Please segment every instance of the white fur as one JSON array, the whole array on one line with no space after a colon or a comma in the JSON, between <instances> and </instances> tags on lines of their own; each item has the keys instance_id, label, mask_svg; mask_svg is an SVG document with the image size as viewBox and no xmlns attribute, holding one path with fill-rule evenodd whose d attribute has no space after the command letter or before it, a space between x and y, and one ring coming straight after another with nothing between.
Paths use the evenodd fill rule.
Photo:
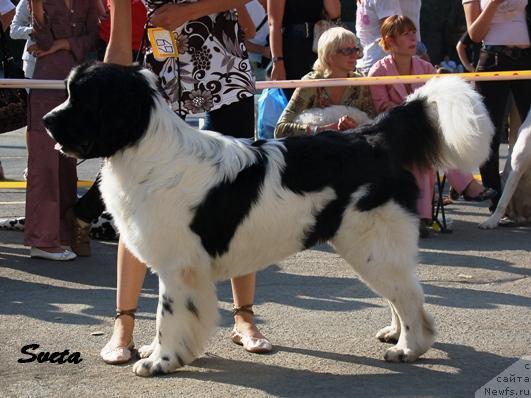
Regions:
<instances>
[{"instance_id":1,"label":"white fur","mask_svg":"<svg viewBox=\"0 0 531 398\"><path fill-rule=\"evenodd\" d=\"M487 159L490 152L490 143L494 133L494 128L479 93L458 77L445 75L444 77L431 79L424 85L408 96L406 101L411 101L417 99L426 99L432 106L432 113L443 133L444 143L442 164L437 166L466 171L472 171L480 165Z\"/></svg>"},{"instance_id":2,"label":"white fur","mask_svg":"<svg viewBox=\"0 0 531 398\"><path fill-rule=\"evenodd\" d=\"M359 126L370 122L371 120L366 113L355 107L340 105L332 105L324 108L316 107L307 109L302 112L294 119L294 123L304 124L314 126L322 126L336 122L343 116L348 116L355 120Z\"/></svg>"},{"instance_id":3,"label":"white fur","mask_svg":"<svg viewBox=\"0 0 531 398\"><path fill-rule=\"evenodd\" d=\"M511 170L504 186L503 192L495 211L489 218L478 226L483 229L492 229L497 227L501 218L503 217L511 199L517 188L520 180L523 175L531 169L531 109L519 130L517 139L512 150L510 161L511 166ZM516 220L519 221L529 221L527 220Z\"/></svg>"},{"instance_id":4,"label":"white fur","mask_svg":"<svg viewBox=\"0 0 531 398\"><path fill-rule=\"evenodd\" d=\"M143 356L150 356L137 362L133 369L137 375L146 376L173 371L184 363L189 363L202 351L218 320L214 281L257 271L302 249L302 237L315 221L314 215L336 196L330 187L314 193L297 194L284 188L280 178L284 163L282 141L268 141L260 147L268 153L269 162L263 188L258 201L238 227L226 253L212 260L201 244L200 239L189 227L196 206L203 201L209 189L221 182L234 180L238 172L251 163L256 149L236 140L211 132L200 132L190 127L175 115L158 95L147 132L137 145L119 152L106 160L102 172L102 193L108 209L113 215L123 240L132 253L158 273L160 280L160 300L157 315L157 335L152 344L143 350ZM389 300L394 316L392 337L399 339L397 344L386 351L385 358L390 361L412 361L429 349L434 339L433 323L423 308L423 294L415 273L417 249L417 222L414 216L392 201L371 211L358 212L353 205L368 187L361 187L352 197L352 202L345 213L343 222L331 243L369 286ZM164 297L171 297L171 314L164 310ZM184 306L190 299L200 316L195 315ZM151 74L146 75L155 84Z\"/></svg>"}]
</instances>

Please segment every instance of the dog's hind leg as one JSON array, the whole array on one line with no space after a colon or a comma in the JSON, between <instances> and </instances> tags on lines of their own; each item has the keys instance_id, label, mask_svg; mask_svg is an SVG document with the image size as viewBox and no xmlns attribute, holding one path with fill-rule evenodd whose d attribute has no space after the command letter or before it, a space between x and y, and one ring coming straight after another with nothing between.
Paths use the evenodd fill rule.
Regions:
<instances>
[{"instance_id":1,"label":"dog's hind leg","mask_svg":"<svg viewBox=\"0 0 531 398\"><path fill-rule=\"evenodd\" d=\"M479 225L479 228L484 229L493 229L497 227L500 220L504 215L508 205L518 185L518 183L522 175L521 171L512 170L509 175L504 187L502 195L493 214L486 220Z\"/></svg>"},{"instance_id":2,"label":"dog's hind leg","mask_svg":"<svg viewBox=\"0 0 531 398\"><path fill-rule=\"evenodd\" d=\"M332 241L338 254L351 264L360 277L376 292L388 300L396 312L400 326L398 336L398 328L392 325L377 334L382 337L391 332L390 337L399 337L396 346L389 348L385 355L385 360L397 362L412 362L431 347L435 335L433 322L424 309L424 294L415 273L418 235L418 225L412 216L394 206L390 205L370 212L346 215L340 229Z\"/></svg>"},{"instance_id":3,"label":"dog's hind leg","mask_svg":"<svg viewBox=\"0 0 531 398\"><path fill-rule=\"evenodd\" d=\"M151 376L169 373L193 361L205 348L208 339L218 322L217 301L214 283L209 272L202 271L195 268L189 268L180 271L170 272L162 270L159 275L159 303L157 313L157 333L153 342L143 354L151 352L149 357L140 360L134 364L133 371L140 376Z\"/></svg>"},{"instance_id":4,"label":"dog's hind leg","mask_svg":"<svg viewBox=\"0 0 531 398\"><path fill-rule=\"evenodd\" d=\"M391 325L379 331L377 337L384 341L390 342L398 340L396 346L389 348L384 356L387 361L398 362L412 362L429 349L433 343L435 335L433 321L423 308L424 300L422 289L414 271L414 262L404 265L391 262L379 262L377 257L370 263L360 266L358 261L351 261L357 254L349 255L339 250L339 254L343 256L352 264L359 275L371 288L390 302L393 313L394 321ZM394 323L398 321L399 325Z\"/></svg>"}]
</instances>

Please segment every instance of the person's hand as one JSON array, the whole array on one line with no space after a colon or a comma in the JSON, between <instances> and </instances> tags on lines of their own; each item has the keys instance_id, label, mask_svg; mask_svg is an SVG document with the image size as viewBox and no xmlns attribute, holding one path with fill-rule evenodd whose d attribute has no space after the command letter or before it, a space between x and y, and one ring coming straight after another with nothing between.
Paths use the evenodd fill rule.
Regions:
<instances>
[{"instance_id":1,"label":"person's hand","mask_svg":"<svg viewBox=\"0 0 531 398\"><path fill-rule=\"evenodd\" d=\"M4 14L0 14L0 22L2 26L3 30L7 32L12 21L15 15L16 10L14 9Z\"/></svg>"},{"instance_id":2,"label":"person's hand","mask_svg":"<svg viewBox=\"0 0 531 398\"><path fill-rule=\"evenodd\" d=\"M497 8L499 6L506 2L506 0L490 0L490 4L491 4L495 7Z\"/></svg>"},{"instance_id":3,"label":"person's hand","mask_svg":"<svg viewBox=\"0 0 531 398\"><path fill-rule=\"evenodd\" d=\"M347 115L343 115L339 120L337 124L337 130L342 131L357 128L358 124L355 120Z\"/></svg>"},{"instance_id":4,"label":"person's hand","mask_svg":"<svg viewBox=\"0 0 531 398\"><path fill-rule=\"evenodd\" d=\"M271 75L271 80L286 80L286 73L284 63L283 61L278 61L273 63L273 65Z\"/></svg>"},{"instance_id":5,"label":"person's hand","mask_svg":"<svg viewBox=\"0 0 531 398\"><path fill-rule=\"evenodd\" d=\"M43 57L61 50L70 50L70 45L67 39L60 39L53 42L51 47L47 50L42 50L35 44L28 47L27 51L34 56L38 58L42 58Z\"/></svg>"},{"instance_id":6,"label":"person's hand","mask_svg":"<svg viewBox=\"0 0 531 398\"><path fill-rule=\"evenodd\" d=\"M336 123L332 123L320 126L317 128L316 132L319 133L326 131L337 131L339 130L337 121Z\"/></svg>"},{"instance_id":7,"label":"person's hand","mask_svg":"<svg viewBox=\"0 0 531 398\"><path fill-rule=\"evenodd\" d=\"M186 4L173 4L167 3L160 7L155 10L150 19L150 21L153 26L162 28L171 31L173 31L187 22L193 18L188 16Z\"/></svg>"}]
</instances>

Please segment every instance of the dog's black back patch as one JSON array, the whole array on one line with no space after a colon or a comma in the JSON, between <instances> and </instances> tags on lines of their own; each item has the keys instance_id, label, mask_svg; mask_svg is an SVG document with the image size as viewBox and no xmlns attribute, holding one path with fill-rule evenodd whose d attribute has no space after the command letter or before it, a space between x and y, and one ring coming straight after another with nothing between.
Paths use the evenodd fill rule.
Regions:
<instances>
[{"instance_id":1,"label":"dog's black back patch","mask_svg":"<svg viewBox=\"0 0 531 398\"><path fill-rule=\"evenodd\" d=\"M195 209L195 214L190 226L191 230L199 236L203 246L211 257L221 256L228 251L230 243L238 226L249 213L253 205L258 199L265 177L267 165L267 157L260 147L265 141L259 141L252 144L252 146L258 147L255 163L240 171L234 182L224 181L211 189L206 196L204 201Z\"/></svg>"},{"instance_id":2,"label":"dog's black back patch","mask_svg":"<svg viewBox=\"0 0 531 398\"><path fill-rule=\"evenodd\" d=\"M336 233L341 223L344 211L351 201L351 195L363 185L367 185L368 191L356 204L358 211L368 211L381 205L393 198L402 206L412 212L415 212L415 202L418 192L412 175L401 168L394 167L388 152L377 140L371 143L366 136L356 133L346 133L326 132L313 137L304 137L288 138L283 141L287 149L285 153L286 167L282 175L282 183L285 188L300 194L321 191L328 187L334 190L336 197L315 215L315 222L304 238L303 247L308 248L318 243L330 240Z\"/></svg>"}]
</instances>

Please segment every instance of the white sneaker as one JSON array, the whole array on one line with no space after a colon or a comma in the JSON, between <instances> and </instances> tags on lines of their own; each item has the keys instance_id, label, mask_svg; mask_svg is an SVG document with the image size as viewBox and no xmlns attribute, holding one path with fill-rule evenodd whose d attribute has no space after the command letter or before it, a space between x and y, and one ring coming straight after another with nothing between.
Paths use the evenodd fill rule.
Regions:
<instances>
[{"instance_id":1,"label":"white sneaker","mask_svg":"<svg viewBox=\"0 0 531 398\"><path fill-rule=\"evenodd\" d=\"M67 261L75 259L78 256L70 250L66 249L62 252L53 253L42 250L35 247L31 247L30 252L30 258L38 258L56 261Z\"/></svg>"}]
</instances>

